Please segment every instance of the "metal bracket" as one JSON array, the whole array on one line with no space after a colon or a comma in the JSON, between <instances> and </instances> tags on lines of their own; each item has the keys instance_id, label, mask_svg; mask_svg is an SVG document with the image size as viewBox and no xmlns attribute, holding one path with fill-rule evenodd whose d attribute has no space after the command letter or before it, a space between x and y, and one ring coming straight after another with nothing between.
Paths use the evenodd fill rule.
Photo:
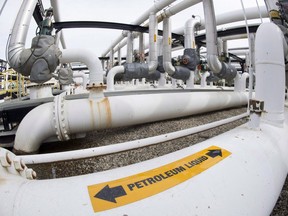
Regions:
<instances>
[{"instance_id":1,"label":"metal bracket","mask_svg":"<svg viewBox=\"0 0 288 216\"><path fill-rule=\"evenodd\" d=\"M249 108L250 112L260 114L263 112L264 112L264 101L255 100L251 99L250 101L249 99Z\"/></svg>"}]
</instances>

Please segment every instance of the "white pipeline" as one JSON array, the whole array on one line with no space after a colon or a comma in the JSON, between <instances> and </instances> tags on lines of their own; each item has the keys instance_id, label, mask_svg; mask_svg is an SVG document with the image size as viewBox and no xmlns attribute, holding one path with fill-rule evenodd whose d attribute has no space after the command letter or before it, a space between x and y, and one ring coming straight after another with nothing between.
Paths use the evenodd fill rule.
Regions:
<instances>
[{"instance_id":1,"label":"white pipeline","mask_svg":"<svg viewBox=\"0 0 288 216\"><path fill-rule=\"evenodd\" d=\"M244 125L208 140L176 152L139 163L102 172L79 176L47 180L27 180L11 172L17 173L14 167L7 167L12 171L8 172L6 167L0 166L0 175L2 180L0 186L0 215L6 215L37 216L90 215L100 214L104 216L129 215L145 216L150 215L164 215L168 216L183 215L191 215L191 211L196 215L235 215L235 211L239 215L253 216L258 215L270 215L279 196L287 174L287 167L288 139L287 132L287 120L283 128L274 127L268 124L263 124L260 131L250 130ZM177 161L204 151L203 156L210 152L204 150L213 147L223 152L228 151L230 155L216 156L221 162L208 165L206 170L185 181L181 181L178 174L154 184L165 184L174 178L180 181L178 185L169 188L159 193L151 194L145 199L141 199L135 202L131 201L120 207L114 208L117 203L132 195L128 194L129 190L121 180L131 179L130 184L134 183L133 176L138 176L147 171L149 175L155 169L159 170L159 175L167 171L161 167L173 163L178 167ZM111 187L122 186L127 192L127 196L115 198L116 202L110 202L97 199L96 195L106 184ZM107 203L112 206L105 211L94 213L92 200L103 205ZM144 185L144 179L149 177L153 178L155 174L142 177L143 181L138 182L139 187L134 187L140 195L144 189L149 189L151 184ZM90 195L88 186L100 185L98 190ZM201 170L202 164L196 164L194 168ZM115 181L115 186L110 185L111 181ZM3 160L5 165L7 161Z\"/></svg>"},{"instance_id":2,"label":"white pipeline","mask_svg":"<svg viewBox=\"0 0 288 216\"><path fill-rule=\"evenodd\" d=\"M248 104L247 95L243 93L219 91L220 92L198 92L154 94L119 96L110 97L99 100L88 99L70 100L64 100L59 96L55 98L55 102L39 106L27 114L20 124L16 134L14 149L21 152L34 152L38 150L42 142L52 136L58 136L58 140L67 140L71 135L94 130L108 128L120 127L151 122L197 114L232 107ZM35 119L37 119L37 135L29 133L30 128L35 126ZM47 113L44 118L42 113Z\"/></svg>"},{"instance_id":3,"label":"white pipeline","mask_svg":"<svg viewBox=\"0 0 288 216\"><path fill-rule=\"evenodd\" d=\"M122 143L112 144L105 146L91 148L64 152L56 153L45 154L25 155L21 156L22 160L27 164L35 164L57 162L62 161L82 159L92 157L110 154L121 152L144 147L157 144L162 142L166 142L175 139L201 132L207 130L226 124L233 122L248 116L248 112L243 114L239 115L225 119L202 125L191 128L173 132L152 137L137 140L129 141Z\"/></svg>"},{"instance_id":4,"label":"white pipeline","mask_svg":"<svg viewBox=\"0 0 288 216\"><path fill-rule=\"evenodd\" d=\"M284 120L284 112L285 90L285 68L284 55L286 44L282 31L273 23L263 23L258 29L256 34L255 45L255 64L256 76L255 99L260 101L264 101L264 108L265 112L261 113L264 119L281 125ZM272 88L268 88L269 85Z\"/></svg>"}]
</instances>

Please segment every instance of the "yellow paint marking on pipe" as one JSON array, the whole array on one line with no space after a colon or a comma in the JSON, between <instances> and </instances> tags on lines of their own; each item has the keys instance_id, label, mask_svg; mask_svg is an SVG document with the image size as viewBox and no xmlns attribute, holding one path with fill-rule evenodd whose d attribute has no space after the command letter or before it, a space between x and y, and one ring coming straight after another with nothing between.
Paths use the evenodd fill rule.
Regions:
<instances>
[{"instance_id":1,"label":"yellow paint marking on pipe","mask_svg":"<svg viewBox=\"0 0 288 216\"><path fill-rule=\"evenodd\" d=\"M129 204L157 194L177 185L197 175L213 166L227 157L231 154L229 151L216 146L210 146L210 147L189 156L173 162L151 170L123 178L88 186L88 191L94 212L98 212L107 210Z\"/></svg>"},{"instance_id":2,"label":"yellow paint marking on pipe","mask_svg":"<svg viewBox=\"0 0 288 216\"><path fill-rule=\"evenodd\" d=\"M154 34L154 42L157 42L157 36L158 35Z\"/></svg>"}]
</instances>

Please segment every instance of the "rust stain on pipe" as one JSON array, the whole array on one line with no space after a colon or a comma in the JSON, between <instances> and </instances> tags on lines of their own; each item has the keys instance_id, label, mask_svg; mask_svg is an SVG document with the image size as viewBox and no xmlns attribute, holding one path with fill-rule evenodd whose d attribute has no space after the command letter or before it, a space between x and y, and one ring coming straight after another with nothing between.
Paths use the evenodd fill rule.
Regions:
<instances>
[{"instance_id":1,"label":"rust stain on pipe","mask_svg":"<svg viewBox=\"0 0 288 216\"><path fill-rule=\"evenodd\" d=\"M99 101L91 100L89 100L89 103L91 115L91 120L92 128L95 129L99 129L110 128L112 125L112 116L111 112L109 99L105 97ZM97 107L96 107L94 103L98 104L97 105Z\"/></svg>"}]
</instances>

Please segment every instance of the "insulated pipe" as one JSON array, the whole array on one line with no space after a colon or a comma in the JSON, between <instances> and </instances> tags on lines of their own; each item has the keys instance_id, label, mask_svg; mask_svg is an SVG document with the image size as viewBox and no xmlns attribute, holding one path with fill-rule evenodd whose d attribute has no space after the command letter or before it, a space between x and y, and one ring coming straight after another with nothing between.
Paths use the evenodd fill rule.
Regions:
<instances>
[{"instance_id":1,"label":"insulated pipe","mask_svg":"<svg viewBox=\"0 0 288 216\"><path fill-rule=\"evenodd\" d=\"M127 34L127 50L126 59L126 63L132 63L133 61L133 39L134 41L133 35L131 31L128 31ZM110 53L114 51L112 49Z\"/></svg>"},{"instance_id":2,"label":"insulated pipe","mask_svg":"<svg viewBox=\"0 0 288 216\"><path fill-rule=\"evenodd\" d=\"M237 10L233 10L233 11L217 15L216 23L217 27L219 25L228 24L234 22L243 21L243 10L241 9ZM245 9L247 19L255 19L259 18L258 8L256 7L253 7ZM265 6L261 6L263 7L260 7L260 10L262 17L267 18L268 16L267 10ZM182 27L174 30L172 31L175 33L184 35L184 28ZM205 27L205 23L204 21L201 23L200 30L203 30Z\"/></svg>"},{"instance_id":3,"label":"insulated pipe","mask_svg":"<svg viewBox=\"0 0 288 216\"><path fill-rule=\"evenodd\" d=\"M165 71L171 76L176 72L175 67L172 65L171 60L171 48L172 44L171 31L170 19L169 17L165 17L163 21L163 66Z\"/></svg>"},{"instance_id":4,"label":"insulated pipe","mask_svg":"<svg viewBox=\"0 0 288 216\"><path fill-rule=\"evenodd\" d=\"M139 25L143 23L143 22L149 18L150 14L150 12L152 12L156 13L169 5L175 1L177 0L162 0L157 2L150 8L143 13L138 19L133 22L132 21L132 25ZM112 44L107 50L103 52L102 56L105 57L109 53L111 49L115 49L113 48L117 46L124 38L122 34L112 43Z\"/></svg>"},{"instance_id":5,"label":"insulated pipe","mask_svg":"<svg viewBox=\"0 0 288 216\"><path fill-rule=\"evenodd\" d=\"M218 58L217 43L217 36L216 23L214 7L212 0L203 0L203 5L205 21L206 31L206 37L207 57L206 55L208 65L211 70L216 73L220 72L222 68L222 65Z\"/></svg>"},{"instance_id":6,"label":"insulated pipe","mask_svg":"<svg viewBox=\"0 0 288 216\"><path fill-rule=\"evenodd\" d=\"M14 23L8 47L8 57L9 65L13 68L17 70L24 63L21 63L20 55L25 48L25 44L28 31L30 24L31 19L35 8L38 1L36 0L24 0L19 10L18 14Z\"/></svg>"},{"instance_id":7,"label":"insulated pipe","mask_svg":"<svg viewBox=\"0 0 288 216\"><path fill-rule=\"evenodd\" d=\"M190 48L195 49L196 47L195 34L195 30L196 26L200 26L201 25L200 21L201 21L199 17L194 17L196 18L191 18L187 20L185 24L184 35L185 40L184 41L184 48Z\"/></svg>"},{"instance_id":8,"label":"insulated pipe","mask_svg":"<svg viewBox=\"0 0 288 216\"><path fill-rule=\"evenodd\" d=\"M50 3L53 9L53 15L55 22L61 22L60 18L59 7L59 3L58 5L59 1L57 0L50 0ZM66 45L65 38L64 40L64 35L62 34L61 33L60 38L61 44L63 49L66 49L67 46Z\"/></svg>"},{"instance_id":9,"label":"insulated pipe","mask_svg":"<svg viewBox=\"0 0 288 216\"><path fill-rule=\"evenodd\" d=\"M115 75L120 73L124 73L125 69L125 67L123 66L117 66L113 67L108 73L107 78L107 91L113 91L115 90L114 85L114 79Z\"/></svg>"},{"instance_id":10,"label":"insulated pipe","mask_svg":"<svg viewBox=\"0 0 288 216\"><path fill-rule=\"evenodd\" d=\"M103 84L103 72L102 68L101 61L98 59L96 54L88 50L84 49L64 49L66 50L62 50L62 55L60 59L61 64L62 63L81 62L85 64L86 64L89 70L89 85L91 86L95 85L98 86Z\"/></svg>"},{"instance_id":11,"label":"insulated pipe","mask_svg":"<svg viewBox=\"0 0 288 216\"><path fill-rule=\"evenodd\" d=\"M55 99L54 103L46 103L42 110L41 105L29 112L21 122L16 133L14 150L21 153L24 152L29 153L37 151L43 141L54 135L67 140L69 136L78 133L101 129L127 126L180 117L222 109L246 104L248 100L245 93L218 91L220 92L194 92L157 94L116 96L107 98L103 98L99 100L86 99L72 100L64 100L58 96ZM37 129L37 135L30 133L31 127L35 127L35 118L37 118L37 128L46 128L42 133ZM42 118L43 113L49 113L49 122L46 117ZM51 107L49 111L46 111L47 107Z\"/></svg>"},{"instance_id":12,"label":"insulated pipe","mask_svg":"<svg viewBox=\"0 0 288 216\"><path fill-rule=\"evenodd\" d=\"M184 0L179 3L171 7L166 8L157 18L158 18L158 22L162 22L165 17L170 17L188 8L201 2L203 1L201 0Z\"/></svg>"},{"instance_id":13,"label":"insulated pipe","mask_svg":"<svg viewBox=\"0 0 288 216\"><path fill-rule=\"evenodd\" d=\"M248 130L246 124L225 133L189 147L163 156L131 165L85 175L64 178L45 180L35 180L31 181L20 177L13 163L20 157L10 156L12 152L2 154L0 169L0 215L40 216L87 215L118 216L123 214L140 216L155 215L173 216L178 215L191 215L191 211L196 215L236 215L247 215L251 216L260 215L270 215L280 194L287 175L287 145L288 141L287 130L287 114L286 121L283 128L275 127L265 123L261 127L261 131ZM95 194L106 186L112 189L107 191L106 197L116 197L111 201L98 199L96 204ZM146 198L133 202L135 196L127 186L128 183L135 184L136 195L147 194ZM95 213L92 206L111 204L109 209ZM184 165L183 172L179 172L171 176L170 168L165 169L169 164L171 169ZM178 185L161 191L161 187L174 181L179 181ZM158 177L162 176L159 181L154 180L155 184L148 183L147 178L153 179L155 175ZM196 176L187 178L183 182L182 177L195 171ZM210 156L206 153L210 152L216 147L219 154ZM118 203L128 198L133 199L120 207ZM199 156L208 160L204 163L198 161ZM156 194L148 191L155 186ZM186 163L192 164L194 169L186 167ZM127 195L119 192L119 188L123 188ZM96 192L89 190L96 187L100 188ZM7 154L11 160L5 160Z\"/></svg>"},{"instance_id":14,"label":"insulated pipe","mask_svg":"<svg viewBox=\"0 0 288 216\"><path fill-rule=\"evenodd\" d=\"M112 144L105 146L91 148L85 149L62 152L58 153L54 153L29 155L22 155L21 158L25 164L37 164L57 162L62 161L75 160L87 158L104 155L112 154L121 152L149 146L179 138L201 132L226 124L236 121L248 116L248 113L244 113L239 115L217 121L187 129L177 131L152 137L137 140L129 141L122 143Z\"/></svg>"},{"instance_id":15,"label":"insulated pipe","mask_svg":"<svg viewBox=\"0 0 288 216\"><path fill-rule=\"evenodd\" d=\"M255 66L256 76L255 99L259 101L264 101L264 109L262 115L265 120L278 125L282 125L284 120L285 87L285 68L284 55L286 44L283 34L279 27L273 23L262 23L259 27L256 33L255 46ZM259 125L259 117L257 119ZM272 88L268 88L269 85Z\"/></svg>"},{"instance_id":16,"label":"insulated pipe","mask_svg":"<svg viewBox=\"0 0 288 216\"><path fill-rule=\"evenodd\" d=\"M151 12L149 18L149 60L148 67L149 73L153 73L155 72L158 65L158 55L157 51L158 35L158 24L156 18L155 12Z\"/></svg>"}]
</instances>

